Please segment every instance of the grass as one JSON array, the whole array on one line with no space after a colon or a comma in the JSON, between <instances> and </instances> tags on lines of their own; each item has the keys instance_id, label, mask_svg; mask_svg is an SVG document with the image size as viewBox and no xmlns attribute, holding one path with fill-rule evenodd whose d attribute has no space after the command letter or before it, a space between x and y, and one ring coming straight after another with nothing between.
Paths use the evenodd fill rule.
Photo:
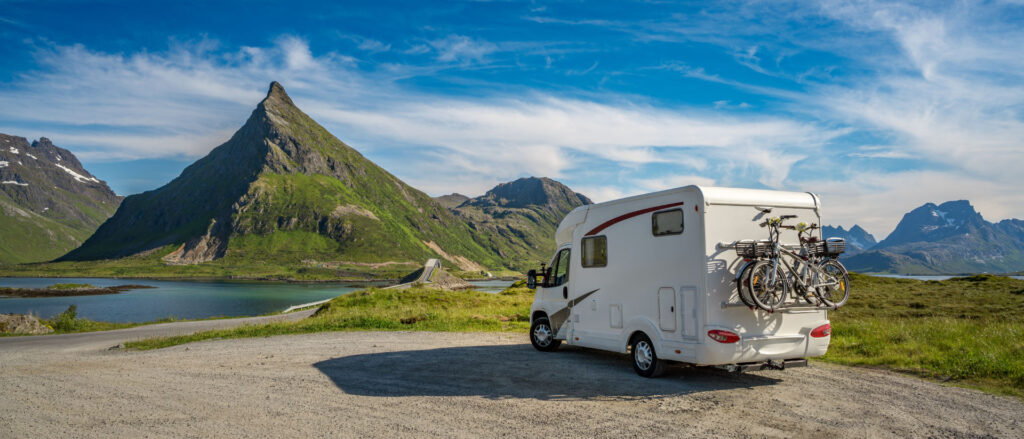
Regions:
<instances>
[{"instance_id":1,"label":"grass","mask_svg":"<svg viewBox=\"0 0 1024 439\"><path fill-rule=\"evenodd\" d=\"M923 281L854 275L851 281L853 295L848 305L829 315L834 330L828 353L822 360L838 364L884 368L994 393L1024 397L1024 311L1024 281L998 276L984 275L956 278L944 281Z\"/></svg>"},{"instance_id":2,"label":"grass","mask_svg":"<svg viewBox=\"0 0 1024 439\"><path fill-rule=\"evenodd\" d=\"M93 289L98 288L90 284L76 283L59 283L51 285L46 289L55 290L64 290L87 289Z\"/></svg>"},{"instance_id":3,"label":"grass","mask_svg":"<svg viewBox=\"0 0 1024 439\"><path fill-rule=\"evenodd\" d=\"M203 280L224 279L290 281L365 281L399 279L410 271L409 267L395 265L374 269L356 265L325 268L313 263L307 263L297 258L289 261L280 260L276 261L247 260L235 257L228 257L203 264L191 265L167 265L161 261L161 257L175 250L176 246L167 246L150 253L118 259L90 261L70 261L9 265L0 265L0 277L53 277L180 279Z\"/></svg>"},{"instance_id":4,"label":"grass","mask_svg":"<svg viewBox=\"0 0 1024 439\"><path fill-rule=\"evenodd\" d=\"M101 322L77 317L77 306L71 305L67 310L56 316L51 319L40 319L41 323L53 329L55 334L84 332L101 331L126 328L140 325L136 323L123 323Z\"/></svg>"},{"instance_id":5,"label":"grass","mask_svg":"<svg viewBox=\"0 0 1024 439\"><path fill-rule=\"evenodd\" d=\"M331 331L351 331L362 330L395 331L401 330L467 332L526 332L529 326L529 309L533 299L533 290L516 286L497 294L474 291L461 291L449 292L417 287L404 290L387 290L373 288L343 295L322 306L312 317L297 322L280 322L201 332L189 335L156 338L130 342L125 346L137 349L155 349L203 340L251 337Z\"/></svg>"}]
</instances>

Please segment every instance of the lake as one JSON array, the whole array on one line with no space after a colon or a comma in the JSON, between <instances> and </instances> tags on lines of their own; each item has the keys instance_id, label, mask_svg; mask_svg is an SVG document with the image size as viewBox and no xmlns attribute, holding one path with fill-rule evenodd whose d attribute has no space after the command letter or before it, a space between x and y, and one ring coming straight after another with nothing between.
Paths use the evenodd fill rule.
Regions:
<instances>
[{"instance_id":1,"label":"lake","mask_svg":"<svg viewBox=\"0 0 1024 439\"><path fill-rule=\"evenodd\" d=\"M366 284L326 283L299 283L236 281L173 281L129 279L80 278L0 278L0 287L42 288L57 283L83 283L102 287L131 284L152 286L157 288L135 290L109 295L37 298L0 298L0 313L31 314L48 318L65 311L72 304L76 305L79 317L100 321L121 322L146 322L168 317L183 319L198 319L221 316L251 316L281 311L290 306L331 298L364 288ZM479 290L494 293L499 292L513 282L493 281L475 282Z\"/></svg>"}]
</instances>

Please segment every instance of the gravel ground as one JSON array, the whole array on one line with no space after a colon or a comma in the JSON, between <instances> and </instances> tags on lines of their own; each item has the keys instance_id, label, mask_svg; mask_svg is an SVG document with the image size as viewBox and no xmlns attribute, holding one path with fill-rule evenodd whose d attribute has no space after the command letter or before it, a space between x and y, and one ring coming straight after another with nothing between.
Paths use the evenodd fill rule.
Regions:
<instances>
[{"instance_id":1,"label":"gravel ground","mask_svg":"<svg viewBox=\"0 0 1024 439\"><path fill-rule=\"evenodd\" d=\"M202 342L155 351L36 349L0 349L0 437L411 437L415 436L616 437L631 436L768 437L1024 437L1024 402L937 384L898 374L814 363L812 367L734 375L708 368L672 367L662 379L644 379L634 374L626 357L572 347L553 353L536 352L520 334L350 332Z\"/></svg>"}]
</instances>

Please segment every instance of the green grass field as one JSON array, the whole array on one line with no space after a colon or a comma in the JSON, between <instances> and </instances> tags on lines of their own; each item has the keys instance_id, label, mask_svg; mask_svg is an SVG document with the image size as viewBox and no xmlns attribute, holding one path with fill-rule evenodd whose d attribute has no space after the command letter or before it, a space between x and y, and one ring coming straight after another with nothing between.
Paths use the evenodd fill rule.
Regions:
<instances>
[{"instance_id":1,"label":"green grass field","mask_svg":"<svg viewBox=\"0 0 1024 439\"><path fill-rule=\"evenodd\" d=\"M937 282L884 278L853 274L853 295L847 306L829 314L834 330L830 348L823 361L845 365L886 368L956 385L976 388L993 393L1024 397L1024 291L1024 282L1005 277L982 275ZM331 301L314 316L299 322L281 323L205 332L186 336L152 339L129 343L129 348L153 349L202 340L332 331L381 330L465 331L527 331L532 291L520 286L497 295L479 292L446 292L419 288L402 291L370 289L339 297Z\"/></svg>"},{"instance_id":2,"label":"green grass field","mask_svg":"<svg viewBox=\"0 0 1024 439\"><path fill-rule=\"evenodd\" d=\"M995 393L1024 397L1024 281L999 276L981 275L941 281L923 281L854 275L851 280L852 296L848 306L829 314L834 329L829 351L822 360L838 364L886 368L964 386L977 388Z\"/></svg>"},{"instance_id":3,"label":"green grass field","mask_svg":"<svg viewBox=\"0 0 1024 439\"><path fill-rule=\"evenodd\" d=\"M138 349L156 349L200 340L264 336L331 331L377 330L386 331L406 330L423 331L492 332L526 332L529 326L529 310L533 297L533 290L518 287L508 289L498 294L473 291L457 291L451 292L420 288L401 290L386 290L373 288L340 296L322 306L314 316L297 322L280 322L229 329L209 331L183 336L155 338L127 343L126 347Z\"/></svg>"}]
</instances>

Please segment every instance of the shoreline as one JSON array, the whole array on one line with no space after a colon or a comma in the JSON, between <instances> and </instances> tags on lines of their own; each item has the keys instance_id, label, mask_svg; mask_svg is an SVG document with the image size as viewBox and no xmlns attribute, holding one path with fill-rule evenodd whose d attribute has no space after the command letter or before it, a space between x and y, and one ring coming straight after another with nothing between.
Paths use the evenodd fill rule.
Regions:
<instances>
[{"instance_id":1,"label":"shoreline","mask_svg":"<svg viewBox=\"0 0 1024 439\"><path fill-rule=\"evenodd\" d=\"M125 291L140 289L151 289L158 288L154 286L130 284L105 287L98 287L89 285L75 288L54 288L50 287L36 288L0 287L0 298L36 298L85 296L118 294Z\"/></svg>"}]
</instances>

